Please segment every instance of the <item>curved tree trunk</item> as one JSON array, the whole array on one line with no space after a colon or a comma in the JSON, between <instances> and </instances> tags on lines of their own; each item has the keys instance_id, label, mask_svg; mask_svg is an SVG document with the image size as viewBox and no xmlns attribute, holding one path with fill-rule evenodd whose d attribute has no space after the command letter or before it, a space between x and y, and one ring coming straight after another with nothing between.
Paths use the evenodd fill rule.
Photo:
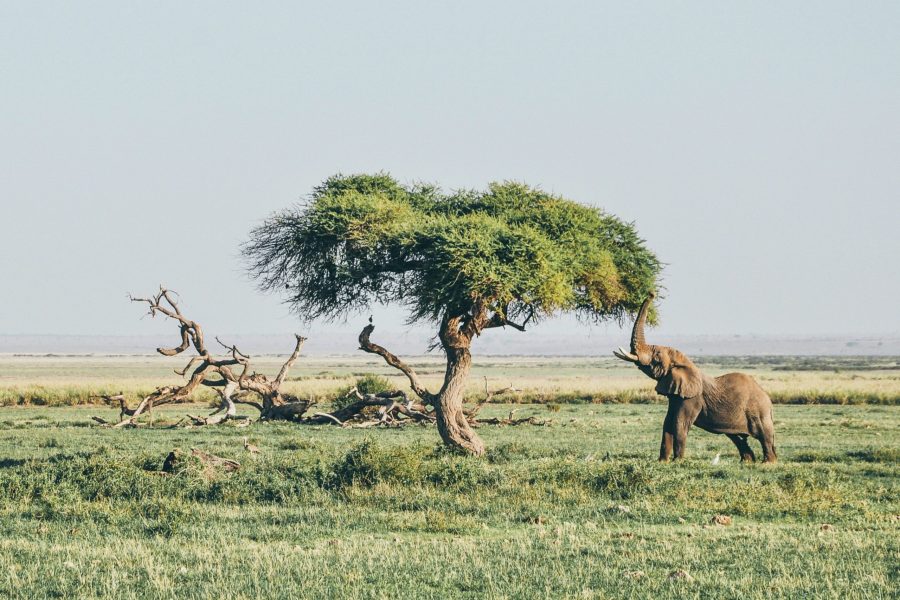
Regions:
<instances>
[{"instance_id":1,"label":"curved tree trunk","mask_svg":"<svg viewBox=\"0 0 900 600\"><path fill-rule=\"evenodd\" d=\"M232 395L240 389L237 383L232 381L227 381L221 393L222 403L218 411L225 410L223 420L235 418L237 414L236 410L236 406L233 400Z\"/></svg>"},{"instance_id":2,"label":"curved tree trunk","mask_svg":"<svg viewBox=\"0 0 900 600\"><path fill-rule=\"evenodd\" d=\"M439 393L432 394L423 386L414 369L383 347L370 341L370 335L375 328L371 323L364 328L359 336L360 348L364 351L382 356L386 362L406 375L414 392L422 399L423 403L433 406L439 433L445 444L453 448L477 455L484 455L485 447L479 436L475 433L463 408L465 384L471 367L470 347L473 336L478 333L478 324L486 327L488 320L480 310L477 321L473 318L465 320L460 316L443 316L439 337L447 358L447 365L443 384Z\"/></svg>"},{"instance_id":3,"label":"curved tree trunk","mask_svg":"<svg viewBox=\"0 0 900 600\"><path fill-rule=\"evenodd\" d=\"M464 388L471 366L471 355L468 348L459 348L451 347L445 349L447 353L447 367L443 386L436 396L434 405L438 429L442 439L448 446L477 455L483 455L485 451L484 443L471 427L463 409Z\"/></svg>"}]
</instances>

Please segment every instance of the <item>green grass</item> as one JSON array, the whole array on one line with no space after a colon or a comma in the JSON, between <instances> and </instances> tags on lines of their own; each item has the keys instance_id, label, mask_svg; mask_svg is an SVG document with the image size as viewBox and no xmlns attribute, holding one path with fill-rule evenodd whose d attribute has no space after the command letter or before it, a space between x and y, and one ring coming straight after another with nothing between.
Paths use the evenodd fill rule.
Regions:
<instances>
[{"instance_id":1,"label":"green grass","mask_svg":"<svg viewBox=\"0 0 900 600\"><path fill-rule=\"evenodd\" d=\"M689 460L661 465L654 461L664 408L657 405L562 405L553 410L543 406L519 406L519 415L554 419L552 427L482 427L489 454L481 460L442 452L434 427L370 430L277 423L195 429L112 430L93 427L88 416L114 412L104 408L0 408L0 597L21 598L258 598L532 598L537 597L888 598L897 596L900 520L900 408L893 406L780 406L775 409L779 465L741 465L728 439L696 430L689 437ZM158 474L166 454L174 448L198 448L243 462L238 474L210 477L191 463L170 477ZM263 451L253 458L241 447L245 435ZM159 418L170 419L196 408L170 407ZM733 517L730 527L710 524L717 513ZM693 582L667 578L675 569L687 570ZM486 406L484 415L507 413L510 406Z\"/></svg>"}]
</instances>

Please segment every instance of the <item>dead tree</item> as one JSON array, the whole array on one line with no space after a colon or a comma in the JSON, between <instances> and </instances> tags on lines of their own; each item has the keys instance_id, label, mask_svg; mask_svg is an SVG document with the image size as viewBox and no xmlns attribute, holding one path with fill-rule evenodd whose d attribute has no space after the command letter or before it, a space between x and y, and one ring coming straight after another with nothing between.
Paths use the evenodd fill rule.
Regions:
<instances>
[{"instance_id":1,"label":"dead tree","mask_svg":"<svg viewBox=\"0 0 900 600\"><path fill-rule=\"evenodd\" d=\"M98 423L114 427L136 426L138 417L161 405L185 400L200 386L214 390L220 398L220 406L209 415L186 415L192 426L212 425L238 419L236 404L245 404L257 409L261 420L289 420L309 424L333 424L345 427L397 427L412 423L427 424L436 423L434 401L437 397L424 389L414 371L394 355L368 340L374 325L369 324L358 337L363 350L380 355L390 364L407 374L413 390L421 400L411 399L405 391L399 389L375 394L364 394L354 387L345 397L354 400L334 411L306 414L315 403L283 392L282 387L292 366L297 361L306 338L295 334L296 343L293 351L273 379L251 370L251 357L238 349L215 338L226 352L223 357L216 357L208 350L202 326L182 313L174 292L163 287L151 298L129 298L134 302L147 303L151 318L160 314L177 321L180 333L181 343L173 348L157 348L157 352L165 356L177 356L192 347L196 353L181 370L176 369L175 373L189 379L181 386L161 386L143 398L135 408L129 408L123 394L102 396L109 403L118 402L120 407L120 421L114 424L93 416ZM484 424L516 424L534 421L529 419L498 419L478 420L477 415L483 405L499 394L516 390L511 386L490 392L485 379L485 398L461 416L471 425Z\"/></svg>"},{"instance_id":2,"label":"dead tree","mask_svg":"<svg viewBox=\"0 0 900 600\"><path fill-rule=\"evenodd\" d=\"M433 408L437 401L438 396L430 392L425 388L414 369L382 346L371 342L370 336L374 328L370 317L370 323L364 327L359 336L358 340L360 345L360 349L371 354L376 354L382 357L387 364L401 371L408 379L412 390L421 400L422 406L430 406Z\"/></svg>"},{"instance_id":3,"label":"dead tree","mask_svg":"<svg viewBox=\"0 0 900 600\"><path fill-rule=\"evenodd\" d=\"M229 346L216 339L229 353L224 357L216 357L208 350L203 330L200 324L186 317L181 311L174 292L161 286L159 293L150 298L129 298L134 302L147 302L151 318L161 314L176 321L179 325L181 341L175 348L157 348L157 352L165 356L177 356L192 347L197 353L177 374L188 377L188 382L179 386L162 386L146 397L133 409L127 408L123 397L119 399L121 408L120 419L113 427L135 426L137 417L154 406L185 400L201 385L214 389L221 399L220 407L209 416L203 417L188 415L195 424L215 424L236 418L236 403L248 404L259 410L261 419L285 419L300 418L312 404L280 391L291 367L296 362L306 338L297 335L295 348L274 379L270 380L263 374L250 371L250 357L233 345ZM260 400L250 399L254 393ZM236 367L241 371L235 374Z\"/></svg>"},{"instance_id":4,"label":"dead tree","mask_svg":"<svg viewBox=\"0 0 900 600\"><path fill-rule=\"evenodd\" d=\"M353 424L358 427L368 427L377 425L388 426L401 426L407 423L422 423L426 424L435 422L435 416L424 404L410 399L404 390L394 390L382 392L375 394L363 394L354 386L345 396L345 398L355 398L355 401L331 413L316 413L313 418L318 418L321 423L330 421L342 426Z\"/></svg>"},{"instance_id":5,"label":"dead tree","mask_svg":"<svg viewBox=\"0 0 900 600\"><path fill-rule=\"evenodd\" d=\"M275 378L271 380L262 373L250 372L250 357L239 351L235 345L228 346L219 341L231 354L233 360L243 368L236 378L229 367L223 372L219 370L222 379L216 380L204 379L203 384L216 390L222 401L220 408L207 418L207 420L220 411L224 411L223 419L233 418L236 410L235 403L247 404L259 410L261 420L299 420L313 403L280 391L289 371L298 358L306 338L295 334L296 342L294 350L282 366ZM254 394L259 397L259 401L251 400Z\"/></svg>"},{"instance_id":6,"label":"dead tree","mask_svg":"<svg viewBox=\"0 0 900 600\"><path fill-rule=\"evenodd\" d=\"M509 386L499 389L493 391L489 390L488 381L487 377L484 377L484 384L485 396L480 400L470 409L463 411L466 417L471 425L477 425L479 422L477 416L484 405L491 402L495 396L509 392L515 392L517 393L521 391L510 384Z\"/></svg>"},{"instance_id":7,"label":"dead tree","mask_svg":"<svg viewBox=\"0 0 900 600\"><path fill-rule=\"evenodd\" d=\"M129 408L123 392L119 392L119 394L112 395L106 394L101 394L91 395L89 399L102 399L106 404L113 405L118 403L120 409L119 418L121 420L126 416L132 416L134 413L134 409ZM102 423L106 421L101 419Z\"/></svg>"}]
</instances>

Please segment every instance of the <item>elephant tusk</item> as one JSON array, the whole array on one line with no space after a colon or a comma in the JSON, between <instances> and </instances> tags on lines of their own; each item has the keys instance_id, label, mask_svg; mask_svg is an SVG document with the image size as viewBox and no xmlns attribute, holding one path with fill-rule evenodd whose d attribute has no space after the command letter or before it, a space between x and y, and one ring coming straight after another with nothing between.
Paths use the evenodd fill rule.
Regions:
<instances>
[{"instance_id":1,"label":"elephant tusk","mask_svg":"<svg viewBox=\"0 0 900 600\"><path fill-rule=\"evenodd\" d=\"M613 354L620 359L632 362L638 362L638 357L631 353L624 350L623 348L619 347L618 350L614 350Z\"/></svg>"}]
</instances>

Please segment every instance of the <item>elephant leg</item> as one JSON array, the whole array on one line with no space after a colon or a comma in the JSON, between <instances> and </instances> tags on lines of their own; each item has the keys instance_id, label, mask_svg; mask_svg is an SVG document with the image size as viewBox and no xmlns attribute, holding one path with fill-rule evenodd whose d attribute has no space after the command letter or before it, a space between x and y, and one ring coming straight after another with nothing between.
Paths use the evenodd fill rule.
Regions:
<instances>
[{"instance_id":1,"label":"elephant leg","mask_svg":"<svg viewBox=\"0 0 900 600\"><path fill-rule=\"evenodd\" d=\"M747 435L731 434L726 434L729 439L735 444L741 457L741 462L755 462L755 456L747 441Z\"/></svg>"},{"instance_id":2,"label":"elephant leg","mask_svg":"<svg viewBox=\"0 0 900 600\"><path fill-rule=\"evenodd\" d=\"M667 462L673 453L674 439L674 434L664 429L663 431L660 449L659 462Z\"/></svg>"},{"instance_id":3,"label":"elephant leg","mask_svg":"<svg viewBox=\"0 0 900 600\"><path fill-rule=\"evenodd\" d=\"M676 412L670 404L663 426L662 440L660 448L659 461L664 462L668 461L672 454L673 450L674 440L676 433Z\"/></svg>"},{"instance_id":4,"label":"elephant leg","mask_svg":"<svg viewBox=\"0 0 900 600\"><path fill-rule=\"evenodd\" d=\"M762 446L763 452L764 462L769 463L774 463L778 460L774 443L775 438L774 431L774 425L770 416L769 418L763 421L760 433L757 437Z\"/></svg>"},{"instance_id":5,"label":"elephant leg","mask_svg":"<svg viewBox=\"0 0 900 600\"><path fill-rule=\"evenodd\" d=\"M679 459L683 458L685 453L687 436L691 423L680 422L677 429L674 441L674 458Z\"/></svg>"},{"instance_id":6,"label":"elephant leg","mask_svg":"<svg viewBox=\"0 0 900 600\"><path fill-rule=\"evenodd\" d=\"M678 407L675 419L674 457L677 459L683 458L685 453L687 436L690 429L700 412L702 405L699 401L682 401Z\"/></svg>"}]
</instances>

